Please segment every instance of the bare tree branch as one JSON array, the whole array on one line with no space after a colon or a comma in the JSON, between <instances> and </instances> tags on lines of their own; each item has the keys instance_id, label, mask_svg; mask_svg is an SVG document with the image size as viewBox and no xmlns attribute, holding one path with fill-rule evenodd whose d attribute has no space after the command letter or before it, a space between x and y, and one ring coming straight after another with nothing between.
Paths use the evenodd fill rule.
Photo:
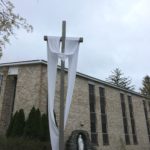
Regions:
<instances>
[{"instance_id":1,"label":"bare tree branch","mask_svg":"<svg viewBox=\"0 0 150 150\"><path fill-rule=\"evenodd\" d=\"M28 32L29 32L33 31L33 27L29 24L27 23L26 19L22 17L18 14L14 13L14 7L13 3L9 0L0 0L0 56L2 56L2 51L4 48L6 43L9 43L10 36L14 36L15 34L14 30L17 29L22 28L26 30Z\"/></svg>"}]
</instances>

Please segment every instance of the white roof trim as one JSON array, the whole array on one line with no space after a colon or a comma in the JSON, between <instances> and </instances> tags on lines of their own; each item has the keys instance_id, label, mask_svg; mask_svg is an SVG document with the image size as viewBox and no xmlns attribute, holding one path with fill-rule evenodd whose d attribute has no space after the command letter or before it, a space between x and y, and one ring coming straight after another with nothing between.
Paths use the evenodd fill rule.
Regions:
<instances>
[{"instance_id":1,"label":"white roof trim","mask_svg":"<svg viewBox=\"0 0 150 150\"><path fill-rule=\"evenodd\" d=\"M13 66L24 65L33 64L37 64L41 63L47 65L47 62L43 60L33 60L29 61L25 61L15 62L6 63L2 63L1 62L0 67L7 66Z\"/></svg>"}]
</instances>

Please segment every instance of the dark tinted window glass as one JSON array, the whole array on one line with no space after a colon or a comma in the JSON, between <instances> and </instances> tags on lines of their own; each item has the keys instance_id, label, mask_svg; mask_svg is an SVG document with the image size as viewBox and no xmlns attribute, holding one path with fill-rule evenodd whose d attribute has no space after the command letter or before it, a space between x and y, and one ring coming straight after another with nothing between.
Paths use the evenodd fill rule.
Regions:
<instances>
[{"instance_id":1,"label":"dark tinted window glass","mask_svg":"<svg viewBox=\"0 0 150 150\"><path fill-rule=\"evenodd\" d=\"M123 124L124 128L125 140L126 144L130 144L130 140L128 130L128 125L126 113L126 106L125 101L124 94L121 93L120 96L121 106L122 112Z\"/></svg>"},{"instance_id":2,"label":"dark tinted window glass","mask_svg":"<svg viewBox=\"0 0 150 150\"><path fill-rule=\"evenodd\" d=\"M103 144L105 145L109 145L109 141L108 134L103 134Z\"/></svg>"},{"instance_id":3,"label":"dark tinted window glass","mask_svg":"<svg viewBox=\"0 0 150 150\"><path fill-rule=\"evenodd\" d=\"M106 113L105 110L105 105L101 105L101 114L105 114Z\"/></svg>"},{"instance_id":4,"label":"dark tinted window glass","mask_svg":"<svg viewBox=\"0 0 150 150\"><path fill-rule=\"evenodd\" d=\"M126 144L129 145L130 143L129 134L125 134L125 136Z\"/></svg>"},{"instance_id":5,"label":"dark tinted window glass","mask_svg":"<svg viewBox=\"0 0 150 150\"><path fill-rule=\"evenodd\" d=\"M136 135L133 135L133 140L134 144L138 144L137 137Z\"/></svg>"},{"instance_id":6,"label":"dark tinted window glass","mask_svg":"<svg viewBox=\"0 0 150 150\"><path fill-rule=\"evenodd\" d=\"M99 88L100 98L100 102L101 116L101 121L102 131L103 145L108 145L109 144L109 140L107 126L107 121L106 106L105 91L105 89L101 87Z\"/></svg>"},{"instance_id":7,"label":"dark tinted window glass","mask_svg":"<svg viewBox=\"0 0 150 150\"><path fill-rule=\"evenodd\" d=\"M98 137L97 133L91 133L91 142L95 144L98 144Z\"/></svg>"},{"instance_id":8,"label":"dark tinted window glass","mask_svg":"<svg viewBox=\"0 0 150 150\"><path fill-rule=\"evenodd\" d=\"M91 133L91 140L93 144L98 144L97 136L96 125L96 120L95 105L95 89L94 85L89 84L89 97L90 111L90 119Z\"/></svg>"},{"instance_id":9,"label":"dark tinted window glass","mask_svg":"<svg viewBox=\"0 0 150 150\"><path fill-rule=\"evenodd\" d=\"M129 110L130 114L131 126L133 137L133 143L136 144L138 143L137 138L136 132L136 128L134 119L133 106L132 101L132 97L130 96L128 96L128 100Z\"/></svg>"},{"instance_id":10,"label":"dark tinted window glass","mask_svg":"<svg viewBox=\"0 0 150 150\"><path fill-rule=\"evenodd\" d=\"M100 97L104 97L105 96L104 89L105 88L100 87Z\"/></svg>"},{"instance_id":11,"label":"dark tinted window glass","mask_svg":"<svg viewBox=\"0 0 150 150\"><path fill-rule=\"evenodd\" d=\"M3 78L3 75L0 75L0 93L1 91Z\"/></svg>"},{"instance_id":12,"label":"dark tinted window glass","mask_svg":"<svg viewBox=\"0 0 150 150\"><path fill-rule=\"evenodd\" d=\"M143 100L144 111L145 115L146 122L148 135L149 139L149 143L150 141L150 126L148 118L148 114L146 104L147 103Z\"/></svg>"}]
</instances>

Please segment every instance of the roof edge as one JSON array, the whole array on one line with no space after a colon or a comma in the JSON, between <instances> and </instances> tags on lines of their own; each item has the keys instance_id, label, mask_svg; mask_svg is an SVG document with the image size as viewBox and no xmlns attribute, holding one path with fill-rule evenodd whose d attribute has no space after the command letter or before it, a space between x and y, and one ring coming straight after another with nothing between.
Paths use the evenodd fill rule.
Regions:
<instances>
[{"instance_id":1,"label":"roof edge","mask_svg":"<svg viewBox=\"0 0 150 150\"><path fill-rule=\"evenodd\" d=\"M7 66L13 66L24 65L33 64L37 64L41 63L47 65L47 61L40 59L42 60L36 60L22 61L16 62L4 63L0 63L0 67Z\"/></svg>"},{"instance_id":2,"label":"roof edge","mask_svg":"<svg viewBox=\"0 0 150 150\"><path fill-rule=\"evenodd\" d=\"M125 89L112 84L102 80L96 78L79 72L77 72L77 76L78 76L94 81L107 86L112 87L116 89L122 90L122 91L130 93L144 98L148 99L150 98L143 95L140 94L140 93L130 90ZM25 65L32 64L42 64L47 65L47 61L45 60L39 59L41 60L36 60L22 61L16 62L4 63L0 63L0 67L11 66ZM65 68L65 71L67 71L67 68ZM60 66L57 67L60 69Z\"/></svg>"}]
</instances>

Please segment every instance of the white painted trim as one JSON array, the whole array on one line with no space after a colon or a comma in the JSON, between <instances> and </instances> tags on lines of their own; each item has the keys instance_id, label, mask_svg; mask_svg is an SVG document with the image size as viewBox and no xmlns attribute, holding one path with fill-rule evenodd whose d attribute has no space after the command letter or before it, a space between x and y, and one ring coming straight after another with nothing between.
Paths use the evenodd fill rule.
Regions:
<instances>
[{"instance_id":1,"label":"white painted trim","mask_svg":"<svg viewBox=\"0 0 150 150\"><path fill-rule=\"evenodd\" d=\"M9 67L8 71L8 75L18 75L18 67L12 66L10 67Z\"/></svg>"}]
</instances>

